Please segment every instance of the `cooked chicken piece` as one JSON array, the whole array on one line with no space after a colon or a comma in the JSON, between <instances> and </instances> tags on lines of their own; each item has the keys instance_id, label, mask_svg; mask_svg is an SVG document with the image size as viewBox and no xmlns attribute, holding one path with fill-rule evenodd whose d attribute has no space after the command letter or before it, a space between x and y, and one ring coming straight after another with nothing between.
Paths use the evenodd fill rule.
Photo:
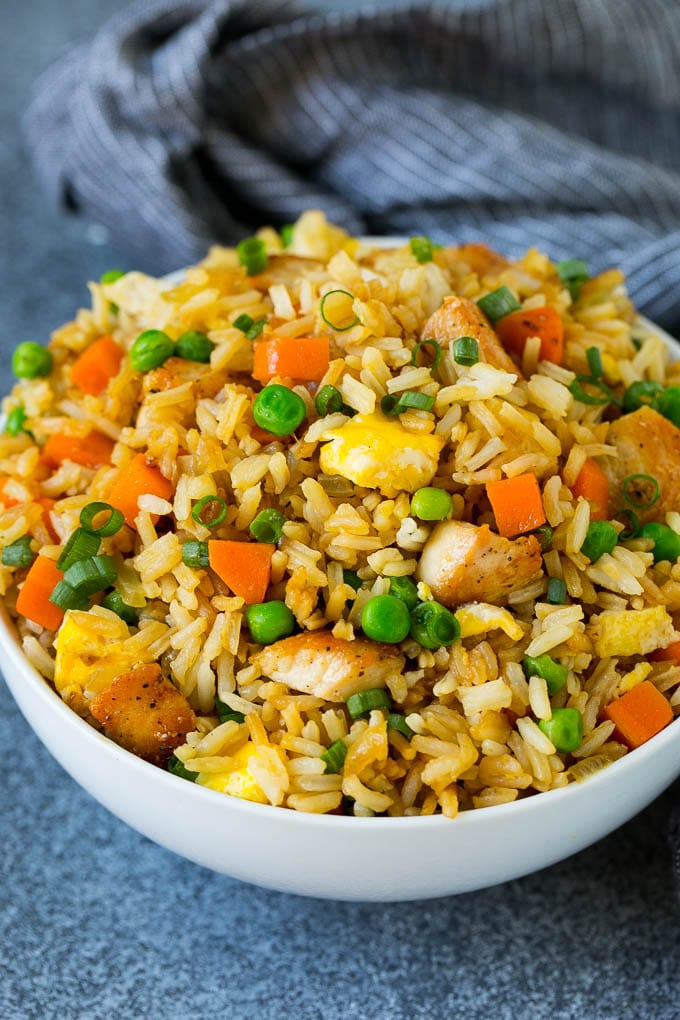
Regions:
<instances>
[{"instance_id":1,"label":"cooked chicken piece","mask_svg":"<svg viewBox=\"0 0 680 1020\"><path fill-rule=\"evenodd\" d=\"M385 687L388 676L402 671L405 660L393 645L358 639L350 641L336 638L327 630L296 635L274 643L254 655L252 660L268 678L286 684L291 688L334 702L345 702L350 695L372 688Z\"/></svg>"},{"instance_id":2,"label":"cooked chicken piece","mask_svg":"<svg viewBox=\"0 0 680 1020\"><path fill-rule=\"evenodd\" d=\"M418 579L428 585L436 599L449 606L455 606L470 602L502 603L510 593L525 586L540 574L542 567L540 545L534 536L526 536L511 540L492 533L488 525L479 526L448 519L437 525L424 546L417 570Z\"/></svg>"},{"instance_id":3,"label":"cooked chicken piece","mask_svg":"<svg viewBox=\"0 0 680 1020\"><path fill-rule=\"evenodd\" d=\"M654 520L663 520L667 512L680 509L680 430L667 419L649 407L643 406L639 410L623 416L611 424L607 441L616 447L618 456L601 461L602 466L610 481L610 513L613 514L625 504L622 488L624 479L633 474L646 474L656 479L660 490L659 499L653 506L645 510L634 510L642 523ZM640 489L641 502L645 502L650 493L647 489Z\"/></svg>"},{"instance_id":4,"label":"cooked chicken piece","mask_svg":"<svg viewBox=\"0 0 680 1020\"><path fill-rule=\"evenodd\" d=\"M153 664L139 666L129 672L119 675L108 688L91 701L89 707L91 714L101 723L107 735L136 755L156 764L164 764L174 749L185 741L186 734L196 727L196 717L185 697L162 675L159 665Z\"/></svg>"},{"instance_id":5,"label":"cooked chicken piece","mask_svg":"<svg viewBox=\"0 0 680 1020\"><path fill-rule=\"evenodd\" d=\"M223 372L213 371L209 364L192 361L176 357L170 357L161 366L146 373L143 382L143 395L169 390L189 382L193 384L196 399L213 397L221 389L225 382L225 376Z\"/></svg>"},{"instance_id":6,"label":"cooked chicken piece","mask_svg":"<svg viewBox=\"0 0 680 1020\"><path fill-rule=\"evenodd\" d=\"M446 297L441 306L426 322L421 333L421 339L434 339L444 346L462 336L470 336L478 341L481 360L507 372L511 372L522 378L521 372L505 350L496 334L486 318L475 302L469 299L455 296Z\"/></svg>"}]
</instances>

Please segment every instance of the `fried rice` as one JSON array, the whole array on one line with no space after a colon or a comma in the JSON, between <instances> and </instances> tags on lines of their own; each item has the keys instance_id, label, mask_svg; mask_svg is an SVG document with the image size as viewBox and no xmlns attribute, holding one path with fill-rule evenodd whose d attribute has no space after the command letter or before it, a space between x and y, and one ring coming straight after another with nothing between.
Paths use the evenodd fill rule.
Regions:
<instances>
[{"instance_id":1,"label":"fried rice","mask_svg":"<svg viewBox=\"0 0 680 1020\"><path fill-rule=\"evenodd\" d=\"M0 437L0 591L16 624L25 655L72 709L135 754L220 793L306 812L398 816L443 813L496 805L582 781L638 744L611 708L633 693L653 688L664 704L657 730L680 709L679 633L680 563L660 556L645 521L680 535L677 481L680 430L644 398L632 412L623 398L637 382L653 383L648 392L671 392L680 375L659 332L638 318L618 269L575 280L535 249L512 263L480 244L440 248L423 239L394 246L356 239L309 211L283 237L269 227L258 234L264 264L249 267L240 250L215 246L202 263L166 280L131 271L90 286L93 305L52 335L49 372L21 378L3 404L11 428ZM98 501L124 510L125 523L88 550L108 564L104 588L49 601L65 572L65 546L83 527L83 511ZM436 643L412 622L405 635L369 625L371 606L388 606L415 591L408 618L431 603L455 618L456 635ZM542 309L557 317L563 351L551 354L537 329L517 341L475 303L502 289L531 323ZM209 361L171 355L143 370L130 354L138 337L151 329L171 338L208 337ZM300 398L304 420L284 436L262 426L257 394L278 385ZM537 518L503 528L501 502L492 505L493 484L528 478L537 491ZM50 574L47 618L22 591L37 563ZM610 486L607 506L597 505L583 488L584 469L593 464ZM609 521L615 545L590 559L587 544L595 521ZM644 469L628 464L627 442L637 442L635 414L656 416L638 446ZM274 603L287 626L265 633L249 610ZM114 366L100 362L83 375L81 356L106 336ZM569 744L550 725L567 708L580 719L578 738ZM439 518L418 511L417 493L445 492ZM252 525L265 509L283 515L273 536ZM559 668L560 684L530 666L545 655ZM300 348L298 376L285 375L285 353Z\"/></svg>"}]
</instances>

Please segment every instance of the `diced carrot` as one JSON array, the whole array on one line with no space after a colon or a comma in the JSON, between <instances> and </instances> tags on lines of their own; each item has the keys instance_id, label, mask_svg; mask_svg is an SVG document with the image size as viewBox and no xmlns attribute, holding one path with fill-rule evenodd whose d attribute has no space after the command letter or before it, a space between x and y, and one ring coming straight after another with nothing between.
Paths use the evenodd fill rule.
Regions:
<instances>
[{"instance_id":1,"label":"diced carrot","mask_svg":"<svg viewBox=\"0 0 680 1020\"><path fill-rule=\"evenodd\" d=\"M5 509L18 505L19 501L10 496L5 493L5 485L10 479L6 476L0 478L0 505Z\"/></svg>"},{"instance_id":2,"label":"diced carrot","mask_svg":"<svg viewBox=\"0 0 680 1020\"><path fill-rule=\"evenodd\" d=\"M244 599L247 605L263 602L271 575L271 561L276 548L273 544L222 540L208 540L209 565L231 590L236 595Z\"/></svg>"},{"instance_id":3,"label":"diced carrot","mask_svg":"<svg viewBox=\"0 0 680 1020\"><path fill-rule=\"evenodd\" d=\"M259 381L266 382L277 376L286 377L299 381L320 381L328 369L330 356L329 337L315 337L311 338L301 337L275 337L256 345L254 353L253 377Z\"/></svg>"},{"instance_id":4,"label":"diced carrot","mask_svg":"<svg viewBox=\"0 0 680 1020\"><path fill-rule=\"evenodd\" d=\"M575 498L581 496L589 501L591 508L591 520L606 520L608 516L609 490L609 481L603 471L594 459L587 459L571 488L572 493Z\"/></svg>"},{"instance_id":5,"label":"diced carrot","mask_svg":"<svg viewBox=\"0 0 680 1020\"><path fill-rule=\"evenodd\" d=\"M63 579L63 573L57 567L54 561L39 554L32 564L17 598L16 609L19 614L49 630L58 630L65 612L48 600L57 583Z\"/></svg>"},{"instance_id":6,"label":"diced carrot","mask_svg":"<svg viewBox=\"0 0 680 1020\"><path fill-rule=\"evenodd\" d=\"M50 515L52 509L56 503L56 500L46 497L39 497L34 501L43 508L42 519L51 537L54 542L59 542L59 536L52 525Z\"/></svg>"},{"instance_id":7,"label":"diced carrot","mask_svg":"<svg viewBox=\"0 0 680 1020\"><path fill-rule=\"evenodd\" d=\"M127 524L134 528L134 522L139 512L138 501L141 495L151 494L169 501L173 494L173 485L161 472L158 467L148 464L144 453L139 453L120 472L109 494L109 502L123 513Z\"/></svg>"},{"instance_id":8,"label":"diced carrot","mask_svg":"<svg viewBox=\"0 0 680 1020\"><path fill-rule=\"evenodd\" d=\"M655 661L674 661L680 664L680 641L671 642L671 643L664 648L657 649L651 653L650 658Z\"/></svg>"},{"instance_id":9,"label":"diced carrot","mask_svg":"<svg viewBox=\"0 0 680 1020\"><path fill-rule=\"evenodd\" d=\"M538 481L534 473L530 472L525 474L486 484L486 491L494 513L499 534L505 537L511 537L534 530L546 522Z\"/></svg>"},{"instance_id":10,"label":"diced carrot","mask_svg":"<svg viewBox=\"0 0 680 1020\"><path fill-rule=\"evenodd\" d=\"M564 355L564 328L559 314L551 305L532 309L521 309L503 317L496 322L494 328L506 349L521 356L528 338L537 335L541 341L539 359L558 364L562 363Z\"/></svg>"},{"instance_id":11,"label":"diced carrot","mask_svg":"<svg viewBox=\"0 0 680 1020\"><path fill-rule=\"evenodd\" d=\"M632 749L641 745L659 732L674 719L673 712L669 703L662 693L649 681L643 681L621 697L612 702L604 708L603 715L615 723L614 737Z\"/></svg>"},{"instance_id":12,"label":"diced carrot","mask_svg":"<svg viewBox=\"0 0 680 1020\"><path fill-rule=\"evenodd\" d=\"M48 466L55 467L68 460L85 467L96 468L109 464L114 445L113 441L102 433L93 430L84 437L62 434L54 434L49 437L42 451L42 459Z\"/></svg>"},{"instance_id":13,"label":"diced carrot","mask_svg":"<svg viewBox=\"0 0 680 1020\"><path fill-rule=\"evenodd\" d=\"M70 376L72 381L82 392L92 395L97 395L105 390L110 380L118 374L124 352L120 345L109 336L103 336L88 346L77 359L72 366Z\"/></svg>"}]
</instances>

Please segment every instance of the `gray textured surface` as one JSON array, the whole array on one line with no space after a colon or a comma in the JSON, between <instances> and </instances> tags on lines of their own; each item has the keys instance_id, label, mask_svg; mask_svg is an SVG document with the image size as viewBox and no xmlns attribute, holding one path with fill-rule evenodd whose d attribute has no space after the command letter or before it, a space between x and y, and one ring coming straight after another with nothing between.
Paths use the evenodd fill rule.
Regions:
<instances>
[{"instance_id":1,"label":"gray textured surface","mask_svg":"<svg viewBox=\"0 0 680 1020\"><path fill-rule=\"evenodd\" d=\"M677 785L635 820L589 850L534 876L475 894L417 904L369 905L317 902L256 889L213 874L163 851L115 820L69 779L34 737L0 683L0 745L5 753L0 818L0 1012L1 1020L139 1020L183 1020L222 1017L269 1020L411 1020L417 1018L597 1020L670 1020L677 1015L677 977L680 960L680 909L675 896L665 838L667 809L679 792ZM43 339L50 327L66 319L86 296L82 281L113 265L126 263L95 227L55 218L33 185L20 148L17 121L31 79L65 41L85 35L120 5L113 0L2 0L0 7L0 55L7 74L0 95L0 183L3 241L0 251L2 361L18 339Z\"/></svg>"}]
</instances>

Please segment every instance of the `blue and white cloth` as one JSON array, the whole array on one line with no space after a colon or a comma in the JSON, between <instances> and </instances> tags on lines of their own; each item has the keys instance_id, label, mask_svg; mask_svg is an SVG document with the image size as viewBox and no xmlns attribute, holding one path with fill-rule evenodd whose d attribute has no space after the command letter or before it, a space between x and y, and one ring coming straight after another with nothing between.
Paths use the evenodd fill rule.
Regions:
<instances>
[{"instance_id":1,"label":"blue and white cloth","mask_svg":"<svg viewBox=\"0 0 680 1020\"><path fill-rule=\"evenodd\" d=\"M279 0L155 0L119 13L89 44L72 49L42 76L26 118L27 135L40 177L55 201L104 223L139 264L163 273L199 258L212 240L233 242L265 223L286 224L308 207L319 207L350 230L366 233L430 234L437 241L485 240L511 257L536 244L555 258L583 257L595 271L614 264L624 268L633 298L646 314L671 328L680 324L680 4L662 0L461 0L434 3L321 13Z\"/></svg>"}]
</instances>

